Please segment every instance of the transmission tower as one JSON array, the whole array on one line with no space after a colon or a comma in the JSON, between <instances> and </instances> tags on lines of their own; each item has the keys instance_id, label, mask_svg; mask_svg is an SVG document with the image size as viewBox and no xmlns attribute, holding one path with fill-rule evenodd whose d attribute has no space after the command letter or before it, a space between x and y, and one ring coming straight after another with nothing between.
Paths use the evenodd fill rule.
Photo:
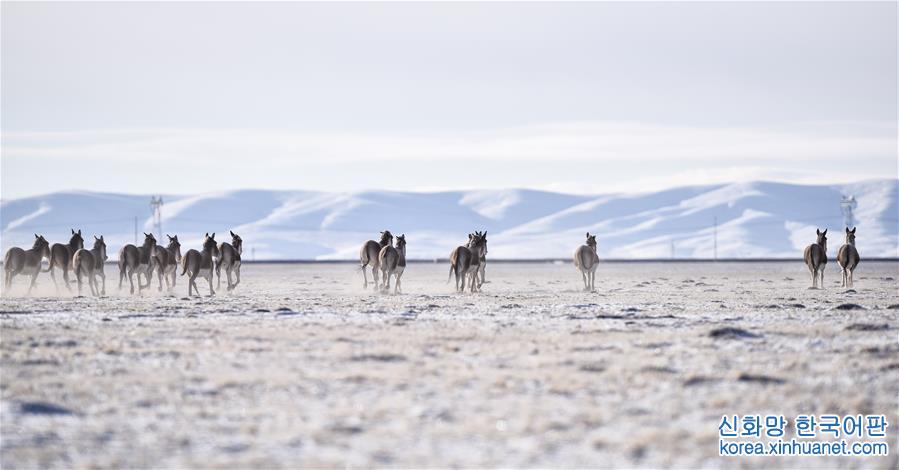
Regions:
<instances>
[{"instance_id":1,"label":"transmission tower","mask_svg":"<svg viewBox=\"0 0 899 470\"><path fill-rule=\"evenodd\" d=\"M849 228L855 226L855 221L853 211L857 206L857 202L853 195L848 196L844 195L840 203L841 210L843 218L844 227Z\"/></svg>"},{"instance_id":2,"label":"transmission tower","mask_svg":"<svg viewBox=\"0 0 899 470\"><path fill-rule=\"evenodd\" d=\"M153 222L154 230L157 234L157 240L161 241L163 236L162 229L162 224L161 209L163 202L161 196L153 196L151 199L150 206L153 212Z\"/></svg>"}]
</instances>

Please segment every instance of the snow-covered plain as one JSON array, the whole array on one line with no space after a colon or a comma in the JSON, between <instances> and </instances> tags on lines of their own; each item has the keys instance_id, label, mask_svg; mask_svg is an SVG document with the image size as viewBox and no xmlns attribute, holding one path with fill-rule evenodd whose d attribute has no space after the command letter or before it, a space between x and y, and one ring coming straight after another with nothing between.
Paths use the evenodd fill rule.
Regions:
<instances>
[{"instance_id":1,"label":"snow-covered plain","mask_svg":"<svg viewBox=\"0 0 899 470\"><path fill-rule=\"evenodd\" d=\"M492 258L523 259L569 258L587 231L598 234L600 258L712 258L714 254L714 219L718 220L717 249L718 258L799 258L803 247L814 240L815 227L830 228L832 247L840 243L843 220L839 205L842 195L854 195L857 200L858 249L863 257L899 257L899 181L892 179L841 185L802 185L762 182L686 187L645 194L576 195L526 190L464 191L425 193L377 191L347 193L247 190L184 196L164 196L163 232L179 235L185 248L199 247L204 232L217 232L220 241L230 228L242 235L249 258L254 248L256 259L356 259L361 243L385 229L406 234L410 259L443 259L474 230L487 230ZM82 229L85 234L104 234L113 257L122 244L134 242L134 217L138 217L140 231L151 231L149 196L122 195L86 192L66 192L2 202L0 247L4 252L11 246L31 246L34 233L41 233L53 242L67 242L70 228Z\"/></svg>"},{"instance_id":2,"label":"snow-covered plain","mask_svg":"<svg viewBox=\"0 0 899 470\"><path fill-rule=\"evenodd\" d=\"M828 265L825 290L808 290L808 274L802 263L602 263L597 274L598 293L582 293L580 277L570 264L489 263L482 294L453 294L446 283L446 264L410 264L404 277L405 295L381 295L363 291L354 265L244 265L243 282L234 293L207 297L187 299L183 277L171 297L153 291L141 297L119 296L111 284L107 298L54 296L52 282L43 274L35 298L22 298L24 278L0 299L2 394L0 405L0 465L5 468L66 467L479 467L840 467L897 468L897 448L888 457L748 458L738 461L718 456L717 427L723 414L782 414L791 420L798 414L886 414L895 437L899 358L895 335L899 326L899 263L862 261L853 292L839 288L835 265Z\"/></svg>"}]
</instances>

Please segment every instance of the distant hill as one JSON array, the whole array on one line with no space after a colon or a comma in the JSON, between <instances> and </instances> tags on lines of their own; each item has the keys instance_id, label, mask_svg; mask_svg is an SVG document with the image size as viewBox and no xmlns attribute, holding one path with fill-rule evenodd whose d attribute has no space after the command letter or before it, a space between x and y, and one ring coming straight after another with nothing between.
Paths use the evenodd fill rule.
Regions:
<instances>
[{"instance_id":1,"label":"distant hill","mask_svg":"<svg viewBox=\"0 0 899 470\"><path fill-rule=\"evenodd\" d=\"M671 258L672 250L676 258L711 258L714 253L714 221L717 217L717 253L719 258L799 257L804 246L814 240L815 227L829 228L831 257L842 241L842 217L839 204L843 195L854 195L857 201L858 248L863 257L899 257L899 206L896 199L899 180L879 180L843 185L802 185L762 182L686 187L641 194L574 195L530 190L496 190L423 193L380 191L337 193L294 191L242 190L186 196L164 196L163 232L179 235L185 248L198 247L204 232L216 232L218 241L229 240L228 229L238 232L245 241L245 259L250 259L254 247L256 259L356 259L361 243L385 229L406 234L410 259L444 258L474 230L488 230L489 256L496 259L569 258L587 231L598 234L600 258ZM152 230L148 195L127 195L78 191L1 201L2 251L14 245L31 246L34 232L45 235L52 242L66 242L71 228L82 229L85 235L105 234L112 260L123 243L133 243L135 216L141 232Z\"/></svg>"}]
</instances>

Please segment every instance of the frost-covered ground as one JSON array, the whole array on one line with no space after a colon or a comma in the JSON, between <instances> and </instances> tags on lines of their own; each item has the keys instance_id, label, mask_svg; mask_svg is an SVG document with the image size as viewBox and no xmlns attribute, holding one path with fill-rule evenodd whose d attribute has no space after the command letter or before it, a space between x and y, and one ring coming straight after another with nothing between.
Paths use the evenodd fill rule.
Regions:
<instances>
[{"instance_id":1,"label":"frost-covered ground","mask_svg":"<svg viewBox=\"0 0 899 470\"><path fill-rule=\"evenodd\" d=\"M0 301L2 388L0 462L4 468L63 467L163 467L510 466L514 467L731 466L738 462L717 456L717 427L723 414L857 414L887 414L890 458L745 458L741 466L896 468L897 391L899 387L899 315L899 263L861 263L853 293L839 287L835 265L829 265L825 290L808 290L808 274L800 263L603 264L598 273L598 293L580 293L580 278L570 265L490 263L484 293L456 295L445 283L446 265L414 264L407 267L404 295L390 296L362 292L361 279L351 265L246 265L237 293L187 300L182 277L175 296L53 298L50 278L40 277L42 297L15 298L24 288L23 278ZM736 328L729 334L711 334L720 328Z\"/></svg>"}]
</instances>

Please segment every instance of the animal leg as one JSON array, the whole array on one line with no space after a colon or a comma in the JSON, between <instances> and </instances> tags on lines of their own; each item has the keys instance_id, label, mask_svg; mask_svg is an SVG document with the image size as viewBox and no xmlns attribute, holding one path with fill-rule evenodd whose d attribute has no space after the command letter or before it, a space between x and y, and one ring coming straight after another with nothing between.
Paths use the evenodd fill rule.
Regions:
<instances>
[{"instance_id":1,"label":"animal leg","mask_svg":"<svg viewBox=\"0 0 899 470\"><path fill-rule=\"evenodd\" d=\"M69 292L71 293L72 291L70 284L70 278L69 280L68 270L69 272L68 266L63 266L62 268L63 278L64 284Z\"/></svg>"},{"instance_id":2,"label":"animal leg","mask_svg":"<svg viewBox=\"0 0 899 470\"><path fill-rule=\"evenodd\" d=\"M374 285L373 288L376 292L378 288L379 290L379 278L378 273L379 267L374 265L372 267L372 273L374 281Z\"/></svg>"},{"instance_id":3,"label":"animal leg","mask_svg":"<svg viewBox=\"0 0 899 470\"><path fill-rule=\"evenodd\" d=\"M240 265L239 263L235 269L236 279L236 280L233 286L235 289L240 282Z\"/></svg>"},{"instance_id":4,"label":"animal leg","mask_svg":"<svg viewBox=\"0 0 899 470\"><path fill-rule=\"evenodd\" d=\"M58 282L55 277L55 273L54 266L51 259L51 262L48 270L49 270L52 281L53 280L56 293L59 294L59 289Z\"/></svg>"},{"instance_id":5,"label":"animal leg","mask_svg":"<svg viewBox=\"0 0 899 470\"><path fill-rule=\"evenodd\" d=\"M39 271L32 274L31 280L28 291L28 294L30 297L32 289L34 288L36 284L36 280L39 273Z\"/></svg>"},{"instance_id":6,"label":"animal leg","mask_svg":"<svg viewBox=\"0 0 899 470\"><path fill-rule=\"evenodd\" d=\"M82 273L81 269L77 268L75 270L75 275L77 280L78 288L78 295L81 296L82 294Z\"/></svg>"},{"instance_id":7,"label":"animal leg","mask_svg":"<svg viewBox=\"0 0 899 470\"><path fill-rule=\"evenodd\" d=\"M227 290L230 291L235 287L235 285L232 281L232 269L234 269L230 266L226 268L227 288Z\"/></svg>"},{"instance_id":8,"label":"animal leg","mask_svg":"<svg viewBox=\"0 0 899 470\"><path fill-rule=\"evenodd\" d=\"M217 279L217 288L221 288L221 275L222 259L219 259L215 264L215 272Z\"/></svg>"},{"instance_id":9,"label":"animal leg","mask_svg":"<svg viewBox=\"0 0 899 470\"><path fill-rule=\"evenodd\" d=\"M128 268L127 276L130 284L130 292L133 296L134 292L134 283L133 278L134 272L133 268Z\"/></svg>"},{"instance_id":10,"label":"animal leg","mask_svg":"<svg viewBox=\"0 0 899 470\"><path fill-rule=\"evenodd\" d=\"M105 296L106 295L105 284L106 278L105 273L101 271L99 274L102 280L102 286L101 295Z\"/></svg>"},{"instance_id":11,"label":"animal leg","mask_svg":"<svg viewBox=\"0 0 899 470\"><path fill-rule=\"evenodd\" d=\"M210 294L210 296L214 296L215 295L215 291L213 289L212 274L211 269L210 271L207 278L206 278L208 282Z\"/></svg>"}]
</instances>

